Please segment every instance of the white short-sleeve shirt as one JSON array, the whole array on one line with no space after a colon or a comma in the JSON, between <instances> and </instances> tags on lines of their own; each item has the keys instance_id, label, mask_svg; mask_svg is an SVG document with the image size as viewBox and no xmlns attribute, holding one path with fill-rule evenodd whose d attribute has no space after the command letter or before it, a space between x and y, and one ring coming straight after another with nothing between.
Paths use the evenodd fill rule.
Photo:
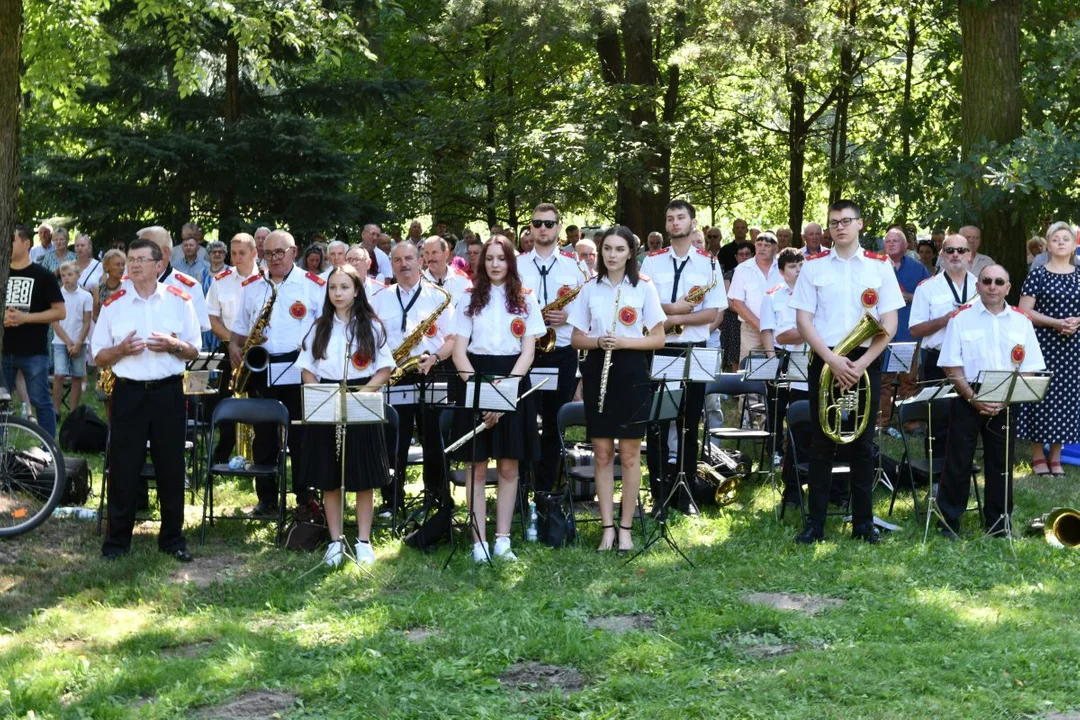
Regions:
<instances>
[{"instance_id":1,"label":"white short-sleeve shirt","mask_svg":"<svg viewBox=\"0 0 1080 720\"><path fill-rule=\"evenodd\" d=\"M977 279L971 272L966 273L965 280L958 284L952 283L944 271L921 282L914 291L909 321L909 327L940 318L952 312L977 296ZM925 349L940 349L947 328L942 328L936 332L921 339L921 347Z\"/></svg>"},{"instance_id":2,"label":"white short-sleeve shirt","mask_svg":"<svg viewBox=\"0 0 1080 720\"><path fill-rule=\"evenodd\" d=\"M990 370L1006 370L1037 371L1045 369L1045 363L1030 319L1023 311L1007 305L996 315L988 311L979 299L959 309L947 325L938 363L939 367L962 367L968 383L976 383L980 372Z\"/></svg>"},{"instance_id":3,"label":"white short-sleeve shirt","mask_svg":"<svg viewBox=\"0 0 1080 720\"><path fill-rule=\"evenodd\" d=\"M467 316L470 294L466 294L454 317L453 333L457 338L468 342L467 351L474 354L491 355L520 355L523 339L531 340L544 334L546 330L541 314L541 309L535 294L529 290L524 293L525 312L509 312L506 307L505 285L493 286L488 303L474 317Z\"/></svg>"},{"instance_id":4,"label":"white short-sleeve shirt","mask_svg":"<svg viewBox=\"0 0 1080 720\"><path fill-rule=\"evenodd\" d=\"M709 253L691 248L685 257L677 257L672 247L648 253L642 264L641 273L649 277L656 289L661 303L671 303L683 298L695 287L707 287L715 281L715 285L707 293L702 303L695 307L695 311L710 309L724 310L728 307L727 298L717 262ZM681 335L667 335L667 343L698 343L707 341L709 336L709 325L704 324L687 326Z\"/></svg>"},{"instance_id":5,"label":"white short-sleeve shirt","mask_svg":"<svg viewBox=\"0 0 1080 720\"><path fill-rule=\"evenodd\" d=\"M535 249L527 253L520 255L517 259L517 267L523 287L531 290L541 308L545 307L584 283L589 279L584 266L575 257L573 253L555 250L546 258L541 257ZM568 322L554 328L556 333L556 347L569 347L572 329ZM576 300L563 309L569 313Z\"/></svg>"},{"instance_id":6,"label":"white short-sleeve shirt","mask_svg":"<svg viewBox=\"0 0 1080 720\"><path fill-rule=\"evenodd\" d=\"M613 329L616 337L641 338L643 328L650 329L665 321L667 317L663 310L655 287L650 280L640 276L636 286L632 284L625 275L617 286L612 285L609 278L594 278L587 283L574 303L567 323L592 337L601 338Z\"/></svg>"},{"instance_id":7,"label":"white short-sleeve shirt","mask_svg":"<svg viewBox=\"0 0 1080 720\"><path fill-rule=\"evenodd\" d=\"M397 284L386 286L376 292L372 299L375 311L386 327L390 348L398 348L406 336L410 334L434 312L446 299L441 290L422 280L409 289ZM444 343L447 335L452 333L451 327L455 313L453 300L440 313L433 324L428 328L420 342L412 350L409 357L419 357L424 353L435 354Z\"/></svg>"},{"instance_id":8,"label":"white short-sleeve shirt","mask_svg":"<svg viewBox=\"0 0 1080 720\"><path fill-rule=\"evenodd\" d=\"M346 380L367 379L383 368L395 368L391 349L377 323L373 323L372 330L373 343L376 350L374 358L368 357L355 348L357 343L347 335L346 324L335 315L324 357L320 359L315 359L312 350L314 328L305 341L296 364L300 370L307 370L321 380L341 380L343 372L347 367Z\"/></svg>"},{"instance_id":9,"label":"white short-sleeve shirt","mask_svg":"<svg viewBox=\"0 0 1080 720\"><path fill-rule=\"evenodd\" d=\"M778 267L778 262L774 259L768 273L763 273L757 263L755 257L751 258L741 263L735 268L727 294L728 299L738 300L744 303L749 311L760 318L762 314L761 305L766 291L783 282L783 278ZM740 315L740 323L744 321Z\"/></svg>"}]
</instances>

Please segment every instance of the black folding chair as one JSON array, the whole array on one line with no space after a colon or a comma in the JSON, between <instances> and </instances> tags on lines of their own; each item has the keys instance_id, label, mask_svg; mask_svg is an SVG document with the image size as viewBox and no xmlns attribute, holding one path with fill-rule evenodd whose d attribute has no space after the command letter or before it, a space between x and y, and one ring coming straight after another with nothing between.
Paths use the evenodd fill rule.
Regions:
<instances>
[{"instance_id":1,"label":"black folding chair","mask_svg":"<svg viewBox=\"0 0 1080 720\"><path fill-rule=\"evenodd\" d=\"M204 545L207 524L214 525L213 478L226 476L259 478L264 477L277 477L279 490L277 538L280 542L284 527L287 485L286 456L290 420L287 408L277 400L257 398L226 398L217 405L212 416L207 444L206 473L200 542ZM280 435L280 448L276 464L257 464L241 469L232 469L228 463L213 463L212 456L217 425L230 422L242 423L254 426L260 424L275 424ZM223 519L234 519L223 515Z\"/></svg>"},{"instance_id":2,"label":"black folding chair","mask_svg":"<svg viewBox=\"0 0 1080 720\"><path fill-rule=\"evenodd\" d=\"M748 442L758 447L758 473L764 473L766 452L770 444L772 436L768 429L755 429L749 421L752 416L748 402L743 402L743 408L734 425L716 428L711 426L708 414L705 415L705 427L701 458L708 462L707 447L713 438L719 441L730 440L735 442L737 448L741 450L743 442ZM717 380L706 384L705 395L723 394L735 400L751 395L767 395L764 381L748 381L739 373L723 373L717 376ZM744 420L750 427L743 428ZM767 419L769 410L766 406L765 412ZM768 419L765 424L765 428L769 427Z\"/></svg>"}]
</instances>

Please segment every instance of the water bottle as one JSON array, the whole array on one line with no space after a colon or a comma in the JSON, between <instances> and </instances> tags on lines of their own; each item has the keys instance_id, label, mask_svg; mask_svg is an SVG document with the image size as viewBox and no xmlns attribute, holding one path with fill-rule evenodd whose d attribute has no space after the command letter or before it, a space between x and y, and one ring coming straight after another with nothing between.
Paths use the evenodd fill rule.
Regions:
<instances>
[{"instance_id":1,"label":"water bottle","mask_svg":"<svg viewBox=\"0 0 1080 720\"><path fill-rule=\"evenodd\" d=\"M53 512L53 517L62 518L71 518L81 520L88 520L92 521L97 520L98 512L94 509L83 507L56 507Z\"/></svg>"},{"instance_id":2,"label":"water bottle","mask_svg":"<svg viewBox=\"0 0 1080 720\"><path fill-rule=\"evenodd\" d=\"M24 402L21 405L21 417L26 419L30 419L30 414L29 407L28 403Z\"/></svg>"},{"instance_id":3,"label":"water bottle","mask_svg":"<svg viewBox=\"0 0 1080 720\"><path fill-rule=\"evenodd\" d=\"M529 542L535 542L538 540L537 517L536 507L534 502L530 502L529 507L530 518L526 533L526 540Z\"/></svg>"}]
</instances>

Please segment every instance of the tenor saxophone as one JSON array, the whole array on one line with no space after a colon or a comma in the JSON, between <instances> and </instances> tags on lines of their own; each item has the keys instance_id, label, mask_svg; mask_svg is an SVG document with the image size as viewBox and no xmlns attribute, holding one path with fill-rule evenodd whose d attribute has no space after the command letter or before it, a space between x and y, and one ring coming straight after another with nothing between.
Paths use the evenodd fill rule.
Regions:
<instances>
[{"instance_id":1,"label":"tenor saxophone","mask_svg":"<svg viewBox=\"0 0 1080 720\"><path fill-rule=\"evenodd\" d=\"M427 283L427 285L443 295L443 301L408 335L404 338L402 342L392 353L396 367L391 373L387 386L396 385L406 374L417 371L421 360L420 356L410 357L411 353L419 344L427 332L451 303L452 297L445 289L433 283ZM420 283L426 283L422 279Z\"/></svg>"},{"instance_id":2,"label":"tenor saxophone","mask_svg":"<svg viewBox=\"0 0 1080 720\"><path fill-rule=\"evenodd\" d=\"M607 391L610 370L612 363L613 349L608 347L605 351L603 360L599 393L598 412L603 412ZM612 335L615 331L619 313L619 305L621 297L621 285L617 290L615 298L613 318L611 330Z\"/></svg>"},{"instance_id":3,"label":"tenor saxophone","mask_svg":"<svg viewBox=\"0 0 1080 720\"><path fill-rule=\"evenodd\" d=\"M266 282L270 284L271 290L270 298L266 301L241 350L242 361L238 367L234 368L231 377L230 388L234 395L240 395L246 392L246 388L252 371L260 371L265 368L269 358L258 358L259 353L266 355L265 350L257 347L266 343L267 339L264 334L277 298L278 288L270 279L265 272L261 271Z\"/></svg>"}]
</instances>

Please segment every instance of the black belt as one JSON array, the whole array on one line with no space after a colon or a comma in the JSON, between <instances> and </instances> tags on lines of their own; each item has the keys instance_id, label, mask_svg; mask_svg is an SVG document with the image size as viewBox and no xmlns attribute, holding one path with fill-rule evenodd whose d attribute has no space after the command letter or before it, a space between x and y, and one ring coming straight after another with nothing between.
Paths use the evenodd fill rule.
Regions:
<instances>
[{"instance_id":1,"label":"black belt","mask_svg":"<svg viewBox=\"0 0 1080 720\"><path fill-rule=\"evenodd\" d=\"M162 379L152 380L136 380L120 377L114 378L117 384L135 388L148 389L154 389L174 384L181 384L183 375L174 375Z\"/></svg>"},{"instance_id":2,"label":"black belt","mask_svg":"<svg viewBox=\"0 0 1080 720\"><path fill-rule=\"evenodd\" d=\"M925 348L925 352L926 352L928 356L931 355L935 355L940 356L940 349Z\"/></svg>"}]
</instances>

